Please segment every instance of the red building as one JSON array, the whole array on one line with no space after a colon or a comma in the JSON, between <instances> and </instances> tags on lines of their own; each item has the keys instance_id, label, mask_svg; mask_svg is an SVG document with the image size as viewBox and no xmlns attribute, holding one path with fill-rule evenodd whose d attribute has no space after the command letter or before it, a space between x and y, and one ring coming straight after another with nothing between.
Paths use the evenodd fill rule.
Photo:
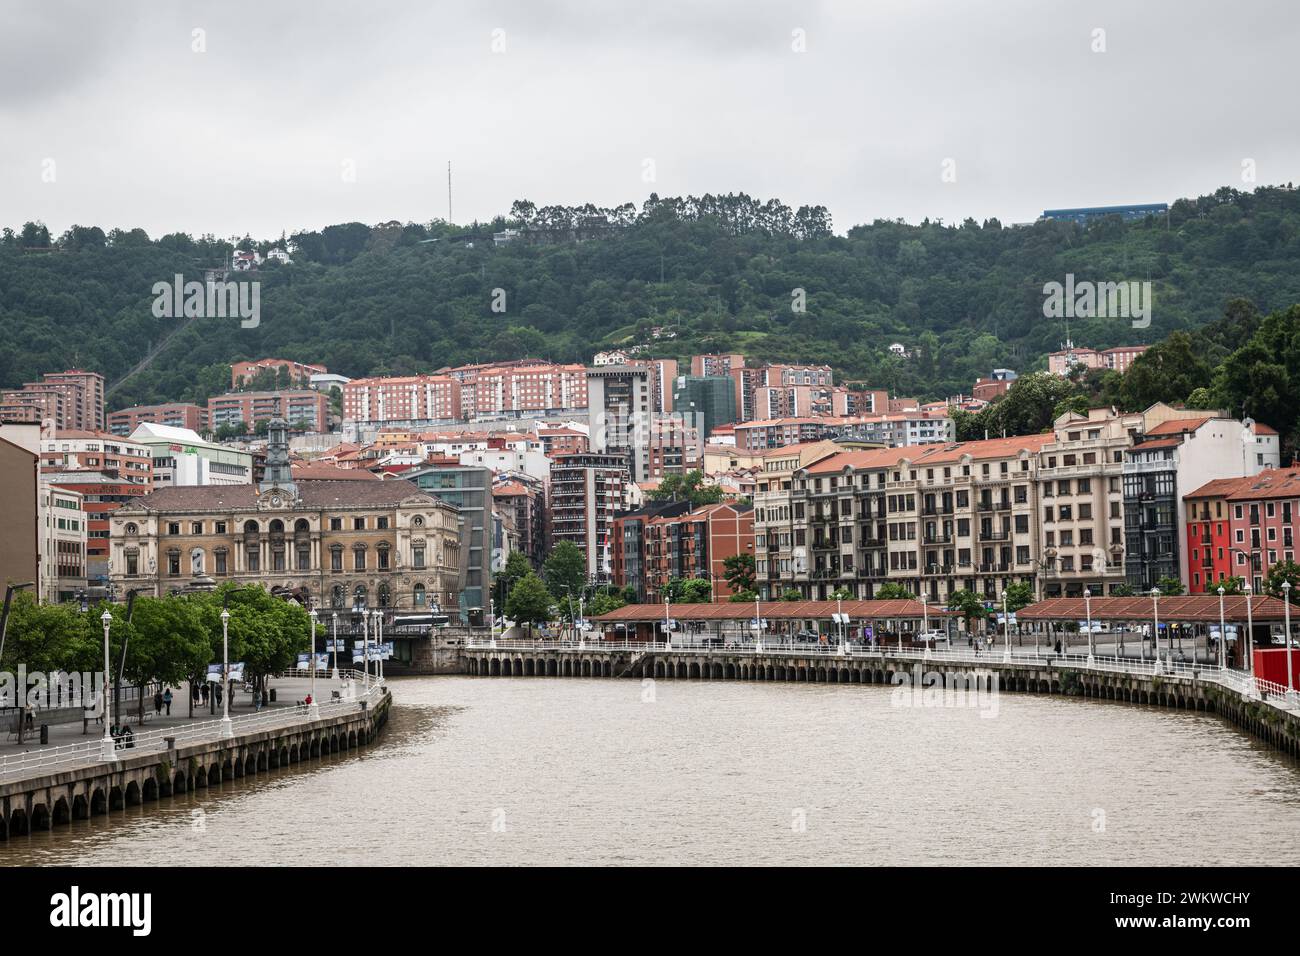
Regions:
<instances>
[{"instance_id":1,"label":"red building","mask_svg":"<svg viewBox=\"0 0 1300 956\"><path fill-rule=\"evenodd\" d=\"M644 531L643 570L647 600L662 600L663 591L669 580L695 578L712 580L714 602L727 601L733 592L726 580L725 559L743 553L754 555L754 513L751 505L722 503L701 507L681 515L654 517L646 522Z\"/></svg>"},{"instance_id":2,"label":"red building","mask_svg":"<svg viewBox=\"0 0 1300 956\"><path fill-rule=\"evenodd\" d=\"M129 436L140 423L151 423L187 429L201 433L208 430L208 413L205 407L187 403L165 403L166 404L132 406L112 413L108 416L108 430L119 437Z\"/></svg>"},{"instance_id":3,"label":"red building","mask_svg":"<svg viewBox=\"0 0 1300 956\"><path fill-rule=\"evenodd\" d=\"M1184 497L1187 509L1186 530L1190 593L1201 593L1213 590L1219 581L1229 577L1243 577L1258 595L1272 566L1280 562L1295 560L1294 520L1300 511L1300 465L1285 469L1267 469L1253 476L1211 481Z\"/></svg>"}]
</instances>

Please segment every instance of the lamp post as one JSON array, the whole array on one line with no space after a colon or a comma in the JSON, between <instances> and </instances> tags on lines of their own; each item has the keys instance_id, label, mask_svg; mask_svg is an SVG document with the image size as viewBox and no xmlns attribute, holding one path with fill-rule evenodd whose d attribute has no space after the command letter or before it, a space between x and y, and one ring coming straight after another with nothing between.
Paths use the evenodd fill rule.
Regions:
<instances>
[{"instance_id":1,"label":"lamp post","mask_svg":"<svg viewBox=\"0 0 1300 956\"><path fill-rule=\"evenodd\" d=\"M928 595L922 591L920 596L920 600L922 604L923 616L923 630L922 635L925 650L924 654L927 659L929 658L929 636L930 630L928 624Z\"/></svg>"},{"instance_id":2,"label":"lamp post","mask_svg":"<svg viewBox=\"0 0 1300 956\"><path fill-rule=\"evenodd\" d=\"M1243 646L1243 650L1247 664L1247 674L1253 674L1253 621L1252 598L1252 589L1248 580L1243 582L1243 590L1246 599L1247 621L1247 629Z\"/></svg>"},{"instance_id":3,"label":"lamp post","mask_svg":"<svg viewBox=\"0 0 1300 956\"><path fill-rule=\"evenodd\" d=\"M665 583L664 597L665 605L665 619L664 623L665 631L665 645L667 650L671 650L671 628L670 605L670 594Z\"/></svg>"},{"instance_id":4,"label":"lamp post","mask_svg":"<svg viewBox=\"0 0 1300 956\"><path fill-rule=\"evenodd\" d=\"M331 676L333 680L339 680L338 657L338 639L337 635L338 615L336 611L331 613L333 630L332 653L333 666Z\"/></svg>"},{"instance_id":5,"label":"lamp post","mask_svg":"<svg viewBox=\"0 0 1300 956\"><path fill-rule=\"evenodd\" d=\"M309 612L311 631L311 675L310 692L311 702L309 706L309 719L315 720L319 718L319 710L317 700L315 679L316 675L316 641L317 611L313 608Z\"/></svg>"},{"instance_id":6,"label":"lamp post","mask_svg":"<svg viewBox=\"0 0 1300 956\"><path fill-rule=\"evenodd\" d=\"M221 736L225 738L233 737L233 729L229 715L228 660L228 625L230 614L227 608L223 608L221 615L223 634L223 656L222 679L220 687L222 695L223 714L221 722Z\"/></svg>"},{"instance_id":7,"label":"lamp post","mask_svg":"<svg viewBox=\"0 0 1300 956\"><path fill-rule=\"evenodd\" d=\"M1160 673L1160 666L1158 648L1159 621L1158 612L1158 601L1160 594L1159 587L1153 587L1151 593L1153 604L1153 647L1154 673Z\"/></svg>"},{"instance_id":8,"label":"lamp post","mask_svg":"<svg viewBox=\"0 0 1300 956\"><path fill-rule=\"evenodd\" d=\"M1009 640L1010 628L1008 604L1008 593L1006 589L1002 589L1001 595L1003 606L1004 648L1004 661L1008 663L1011 659L1011 653Z\"/></svg>"},{"instance_id":9,"label":"lamp post","mask_svg":"<svg viewBox=\"0 0 1300 956\"><path fill-rule=\"evenodd\" d=\"M755 621L754 625L755 637L755 648L756 652L762 652L762 621L760 611L759 596L756 586L754 603L755 609Z\"/></svg>"},{"instance_id":10,"label":"lamp post","mask_svg":"<svg viewBox=\"0 0 1300 956\"><path fill-rule=\"evenodd\" d=\"M384 613L382 608L376 610L377 637L376 638L377 660L377 675L379 680L382 681L384 677L384 659L386 655L386 648L383 641L384 617Z\"/></svg>"},{"instance_id":11,"label":"lamp post","mask_svg":"<svg viewBox=\"0 0 1300 956\"><path fill-rule=\"evenodd\" d=\"M489 647L496 647L496 642L495 606L493 598L489 598L490 628L490 632Z\"/></svg>"},{"instance_id":12,"label":"lamp post","mask_svg":"<svg viewBox=\"0 0 1300 956\"><path fill-rule=\"evenodd\" d=\"M1089 640L1088 663L1090 666L1094 664L1095 646L1094 634L1090 608L1091 592L1090 588L1085 588L1083 594L1085 602L1086 620L1088 630Z\"/></svg>"},{"instance_id":13,"label":"lamp post","mask_svg":"<svg viewBox=\"0 0 1300 956\"><path fill-rule=\"evenodd\" d=\"M1220 633L1220 667L1226 669L1226 626L1225 621L1224 598L1226 591L1223 586L1219 586L1217 592L1219 599ZM1193 660L1195 660L1195 645L1193 642Z\"/></svg>"},{"instance_id":14,"label":"lamp post","mask_svg":"<svg viewBox=\"0 0 1300 956\"><path fill-rule=\"evenodd\" d=\"M1284 605L1284 642L1287 664L1287 691L1288 699L1294 692L1294 686L1291 639L1291 621L1289 595L1293 585L1288 581L1283 581L1282 585Z\"/></svg>"},{"instance_id":15,"label":"lamp post","mask_svg":"<svg viewBox=\"0 0 1300 956\"><path fill-rule=\"evenodd\" d=\"M363 628L363 686L368 689L369 687L369 635L368 622L369 616L363 608L360 615Z\"/></svg>"},{"instance_id":16,"label":"lamp post","mask_svg":"<svg viewBox=\"0 0 1300 956\"><path fill-rule=\"evenodd\" d=\"M101 759L110 762L115 760L115 746L111 731L112 722L111 701L108 691L108 684L110 676L109 643L110 626L112 621L112 614L106 609L101 616L104 639L104 680L101 691L104 713L104 724L105 732L101 744Z\"/></svg>"}]
</instances>

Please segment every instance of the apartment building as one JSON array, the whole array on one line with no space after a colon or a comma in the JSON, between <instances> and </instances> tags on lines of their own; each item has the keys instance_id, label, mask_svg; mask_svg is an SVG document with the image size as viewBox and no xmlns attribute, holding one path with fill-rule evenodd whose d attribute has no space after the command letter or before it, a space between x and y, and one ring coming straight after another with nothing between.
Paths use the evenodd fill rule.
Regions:
<instances>
[{"instance_id":1,"label":"apartment building","mask_svg":"<svg viewBox=\"0 0 1300 956\"><path fill-rule=\"evenodd\" d=\"M559 365L538 362L530 365L512 366L487 366L479 369L471 385L462 386L473 389L471 420L484 420L498 418L520 418L556 415L588 407L587 370L579 364Z\"/></svg>"},{"instance_id":2,"label":"apartment building","mask_svg":"<svg viewBox=\"0 0 1300 956\"><path fill-rule=\"evenodd\" d=\"M647 602L646 557L647 524L652 518L679 516L690 510L690 503L686 501L653 502L635 510L620 513L613 519L610 536L611 546L611 583L621 588L632 587L638 603Z\"/></svg>"},{"instance_id":3,"label":"apartment building","mask_svg":"<svg viewBox=\"0 0 1300 956\"><path fill-rule=\"evenodd\" d=\"M274 373L277 378L283 380L277 383L304 386L309 385L314 375L327 375L328 369L322 365L302 363L290 360L271 358L257 360L236 362L231 364L231 389L237 389L252 383L260 377L266 378L268 373Z\"/></svg>"},{"instance_id":4,"label":"apartment building","mask_svg":"<svg viewBox=\"0 0 1300 956\"><path fill-rule=\"evenodd\" d=\"M61 430L52 438L42 438L40 444L41 467L43 472L87 471L100 473L108 478L148 486L152 485L152 454L150 448L144 444L103 431Z\"/></svg>"},{"instance_id":5,"label":"apartment building","mask_svg":"<svg viewBox=\"0 0 1300 956\"><path fill-rule=\"evenodd\" d=\"M432 424L455 422L464 419L461 382L449 375L414 375L414 376L354 379L343 385L343 418L354 423L383 424L387 423Z\"/></svg>"},{"instance_id":6,"label":"apartment building","mask_svg":"<svg viewBox=\"0 0 1300 956\"><path fill-rule=\"evenodd\" d=\"M1041 509L1040 536L1034 556L1039 560L1040 597L1081 597L1086 588L1094 597L1112 594L1125 583L1124 458L1144 425L1141 414L1121 415L1114 410L1104 408L1062 415L1054 424L1054 440L1044 445L1037 458L1038 504Z\"/></svg>"},{"instance_id":7,"label":"apartment building","mask_svg":"<svg viewBox=\"0 0 1300 956\"><path fill-rule=\"evenodd\" d=\"M509 514L514 532L516 549L524 554L534 569L540 569L548 553L547 510L546 484L538 478L517 472L502 472L493 476L492 497L498 511Z\"/></svg>"},{"instance_id":8,"label":"apartment building","mask_svg":"<svg viewBox=\"0 0 1300 956\"><path fill-rule=\"evenodd\" d=\"M231 392L208 399L207 418L210 429L215 431L223 426L238 427L251 434L257 422L268 422L275 419L284 419L295 430L311 432L324 432L329 430L328 416L329 400L326 394L309 388L295 390Z\"/></svg>"},{"instance_id":9,"label":"apartment building","mask_svg":"<svg viewBox=\"0 0 1300 956\"><path fill-rule=\"evenodd\" d=\"M857 598L870 598L886 580L941 604L956 590L970 589L992 600L1011 582L1035 579L1035 551L1039 534L1035 487L1038 453L1055 436L1039 435L985 441L932 445L917 449L874 449L836 454L793 471L788 490L765 491L761 476L755 500L760 579L772 589L793 587L811 600L825 600L840 587Z\"/></svg>"},{"instance_id":10,"label":"apartment building","mask_svg":"<svg viewBox=\"0 0 1300 956\"><path fill-rule=\"evenodd\" d=\"M99 430L104 428L104 402L105 380L101 374L80 369L72 369L62 372L44 374L42 382L26 383L21 388L0 391L0 421L53 422L56 429Z\"/></svg>"},{"instance_id":11,"label":"apartment building","mask_svg":"<svg viewBox=\"0 0 1300 956\"><path fill-rule=\"evenodd\" d=\"M1279 465L1280 449L1279 435L1268 426L1234 420L1219 413L1176 409L1159 403L1143 413L1143 431L1131 449L1125 452L1124 469L1125 556L1127 581L1135 590L1150 591L1163 578L1176 578L1188 586L1192 581L1189 553L1181 544L1187 539L1186 496L1215 479L1249 477Z\"/></svg>"},{"instance_id":12,"label":"apartment building","mask_svg":"<svg viewBox=\"0 0 1300 956\"><path fill-rule=\"evenodd\" d=\"M150 483L128 480L119 474L107 474L96 471L60 471L42 476L54 487L79 495L86 528L84 573L88 595L94 599L108 596L108 586L110 582L111 532L111 516L119 508L149 494L154 486Z\"/></svg>"},{"instance_id":13,"label":"apartment building","mask_svg":"<svg viewBox=\"0 0 1300 956\"><path fill-rule=\"evenodd\" d=\"M166 404L131 406L109 414L107 419L108 431L120 437L129 436L141 423L153 423L200 432L208 431L208 408L188 403L164 403Z\"/></svg>"},{"instance_id":14,"label":"apartment building","mask_svg":"<svg viewBox=\"0 0 1300 956\"><path fill-rule=\"evenodd\" d=\"M653 415L650 402L649 371L642 367L615 366L587 370L588 419L590 427L590 447L598 454L626 456L632 480L639 483L650 480L649 449Z\"/></svg>"},{"instance_id":15,"label":"apartment building","mask_svg":"<svg viewBox=\"0 0 1300 956\"><path fill-rule=\"evenodd\" d=\"M463 465L453 459L437 461L426 467L405 471L404 478L426 493L456 509L460 544L460 579L458 603L462 622L467 622L487 610L494 565L492 544L493 478L491 469ZM443 605L447 608L458 605Z\"/></svg>"},{"instance_id":16,"label":"apartment building","mask_svg":"<svg viewBox=\"0 0 1300 956\"><path fill-rule=\"evenodd\" d=\"M669 581L696 578L710 580L714 601L726 601L733 592L726 579L725 559L741 554L754 554L754 515L752 506L732 503L721 503L701 507L679 515L657 515L644 522L643 570L646 601L653 603L662 600Z\"/></svg>"},{"instance_id":17,"label":"apartment building","mask_svg":"<svg viewBox=\"0 0 1300 956\"><path fill-rule=\"evenodd\" d=\"M1296 560L1296 520L1300 515L1300 466L1282 469L1266 469L1252 476L1213 480L1184 496L1187 520L1185 541L1189 570L1188 590L1192 593L1212 592L1227 578L1238 577L1249 583L1256 594L1262 594L1265 581L1274 564Z\"/></svg>"},{"instance_id":18,"label":"apartment building","mask_svg":"<svg viewBox=\"0 0 1300 956\"><path fill-rule=\"evenodd\" d=\"M39 600L51 603L71 600L87 587L87 547L88 533L86 516L82 509L82 496L76 491L56 486L50 479L56 476L44 475L41 484L41 528Z\"/></svg>"},{"instance_id":19,"label":"apartment building","mask_svg":"<svg viewBox=\"0 0 1300 956\"><path fill-rule=\"evenodd\" d=\"M1048 354L1049 372L1065 377L1075 365L1090 369L1106 369L1122 373L1127 370L1134 360L1150 347L1146 345L1123 346L1102 350L1076 347L1071 343L1067 342L1064 348Z\"/></svg>"},{"instance_id":20,"label":"apartment building","mask_svg":"<svg viewBox=\"0 0 1300 956\"><path fill-rule=\"evenodd\" d=\"M551 468L551 533L553 542L571 541L585 553L588 577L595 582L608 582L612 576L612 528L615 515L625 508L627 486L630 480L628 455L622 454L585 453L557 456Z\"/></svg>"}]
</instances>

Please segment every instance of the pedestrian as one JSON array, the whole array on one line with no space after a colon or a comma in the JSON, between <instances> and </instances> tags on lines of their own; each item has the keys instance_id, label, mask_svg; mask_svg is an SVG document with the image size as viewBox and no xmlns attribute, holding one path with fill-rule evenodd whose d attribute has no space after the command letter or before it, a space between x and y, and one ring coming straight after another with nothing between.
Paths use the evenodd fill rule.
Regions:
<instances>
[{"instance_id":1,"label":"pedestrian","mask_svg":"<svg viewBox=\"0 0 1300 956\"><path fill-rule=\"evenodd\" d=\"M208 683L204 683L201 688L200 694L201 693L202 702L205 706L208 702L210 693L210 688Z\"/></svg>"},{"instance_id":2,"label":"pedestrian","mask_svg":"<svg viewBox=\"0 0 1300 956\"><path fill-rule=\"evenodd\" d=\"M173 699L173 695L171 690L168 686L163 693L163 703L166 711L166 715L170 717L170 709Z\"/></svg>"},{"instance_id":3,"label":"pedestrian","mask_svg":"<svg viewBox=\"0 0 1300 956\"><path fill-rule=\"evenodd\" d=\"M153 700L155 711L155 716L161 716L163 704L163 697L161 691L156 691Z\"/></svg>"},{"instance_id":4,"label":"pedestrian","mask_svg":"<svg viewBox=\"0 0 1300 956\"><path fill-rule=\"evenodd\" d=\"M197 705L200 701L200 687L197 683L191 682L190 689L190 694L192 703Z\"/></svg>"}]
</instances>

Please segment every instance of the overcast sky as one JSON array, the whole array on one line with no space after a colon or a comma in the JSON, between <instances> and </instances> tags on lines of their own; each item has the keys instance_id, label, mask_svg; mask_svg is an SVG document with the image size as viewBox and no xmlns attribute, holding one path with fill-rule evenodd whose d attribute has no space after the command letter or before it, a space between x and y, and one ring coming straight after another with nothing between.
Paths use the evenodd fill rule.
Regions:
<instances>
[{"instance_id":1,"label":"overcast sky","mask_svg":"<svg viewBox=\"0 0 1300 956\"><path fill-rule=\"evenodd\" d=\"M542 204L642 202L646 196L735 191L830 208L837 233L875 218L1032 221L1045 207L1163 201L1243 184L1242 161L1252 159L1258 184L1300 181L1295 62L1300 43L1300 4L1292 0L1144 0L1140 2L852 0L818 3L724 0L445 2L383 0L237 3L6 1L0 14L0 226L41 218L57 234L74 223L265 238L344 221L428 220L447 217L447 161L453 163L453 220L491 219L520 197Z\"/></svg>"}]
</instances>

